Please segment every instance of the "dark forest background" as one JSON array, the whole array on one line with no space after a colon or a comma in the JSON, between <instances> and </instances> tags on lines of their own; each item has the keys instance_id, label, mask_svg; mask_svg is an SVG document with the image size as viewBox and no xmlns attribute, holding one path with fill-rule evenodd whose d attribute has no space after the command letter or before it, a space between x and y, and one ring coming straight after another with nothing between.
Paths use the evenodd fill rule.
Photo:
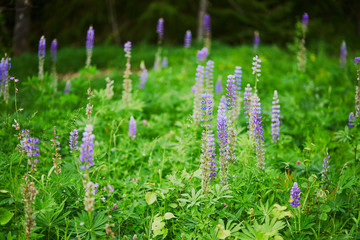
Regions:
<instances>
[{"instance_id":1,"label":"dark forest background","mask_svg":"<svg viewBox=\"0 0 360 240\"><path fill-rule=\"evenodd\" d=\"M60 47L65 46L81 46L85 45L86 32L90 24L95 28L95 44L120 44L128 40L137 43L143 43L156 44L156 25L158 18L163 17L165 21L165 45L182 45L184 36L186 30L190 29L196 38L200 0L73 0L69 1L61 0L0 0L0 51L18 55L27 50L36 51L39 39L43 34L48 40L48 45L53 38L57 38ZM207 0L206 12L211 15L212 35L213 39L228 44L251 44L254 30L259 30L262 44L275 44L283 46L294 40L296 23L304 12L308 12L310 19L309 24L308 41L310 45L316 41L325 41L329 46L338 48L342 40L346 40L348 47L353 48L360 48L360 0L354 0L234 0ZM22 33L28 31L21 40L23 45L14 49L15 27L17 10L23 13L27 18L25 26L28 30L22 30Z\"/></svg>"}]
</instances>

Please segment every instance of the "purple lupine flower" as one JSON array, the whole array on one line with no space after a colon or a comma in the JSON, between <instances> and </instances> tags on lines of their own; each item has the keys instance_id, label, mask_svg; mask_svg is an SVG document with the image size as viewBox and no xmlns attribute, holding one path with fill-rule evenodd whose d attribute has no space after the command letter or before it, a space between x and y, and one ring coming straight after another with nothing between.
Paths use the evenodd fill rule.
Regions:
<instances>
[{"instance_id":1,"label":"purple lupine flower","mask_svg":"<svg viewBox=\"0 0 360 240\"><path fill-rule=\"evenodd\" d=\"M202 49L197 51L197 61L200 61L201 62L205 60L208 56L208 49L205 47L203 48Z\"/></svg>"},{"instance_id":2,"label":"purple lupine flower","mask_svg":"<svg viewBox=\"0 0 360 240\"><path fill-rule=\"evenodd\" d=\"M136 124L135 120L133 116L131 116L129 123L129 135L133 141L136 137Z\"/></svg>"},{"instance_id":3,"label":"purple lupine flower","mask_svg":"<svg viewBox=\"0 0 360 240\"><path fill-rule=\"evenodd\" d=\"M350 112L349 116L349 120L348 124L349 128L353 128L355 126L354 121L355 121L355 117L353 112Z\"/></svg>"},{"instance_id":4,"label":"purple lupine flower","mask_svg":"<svg viewBox=\"0 0 360 240\"><path fill-rule=\"evenodd\" d=\"M272 107L271 130L272 139L275 143L276 142L279 140L280 126L280 108L278 96L276 89L274 92L274 95L272 103Z\"/></svg>"},{"instance_id":5,"label":"purple lupine flower","mask_svg":"<svg viewBox=\"0 0 360 240\"><path fill-rule=\"evenodd\" d=\"M304 33L307 29L309 18L308 13L304 13L302 17L302 22L301 22Z\"/></svg>"},{"instance_id":6,"label":"purple lupine flower","mask_svg":"<svg viewBox=\"0 0 360 240\"><path fill-rule=\"evenodd\" d=\"M264 142L264 136L263 131L264 133L261 117L262 119L261 112L261 105L259 97L258 97L256 93L255 95L251 97L251 107L250 120L252 128L252 129L249 130L252 131L252 136L254 137L255 141L255 148L257 160L258 161L257 166L260 170L264 170L265 163L264 148L263 150Z\"/></svg>"},{"instance_id":7,"label":"purple lupine flower","mask_svg":"<svg viewBox=\"0 0 360 240\"><path fill-rule=\"evenodd\" d=\"M11 62L10 64L11 58L5 57L7 58L2 58L0 64L0 97L3 93L4 95L4 97L7 90L9 75L9 71L11 67Z\"/></svg>"},{"instance_id":8,"label":"purple lupine flower","mask_svg":"<svg viewBox=\"0 0 360 240\"><path fill-rule=\"evenodd\" d=\"M255 51L256 51L258 47L260 42L260 39L259 32L257 31L254 32L254 36L253 47Z\"/></svg>"},{"instance_id":9,"label":"purple lupine flower","mask_svg":"<svg viewBox=\"0 0 360 240\"><path fill-rule=\"evenodd\" d=\"M227 94L226 92L227 98L227 105L228 109L234 109L236 106L236 100L237 88L235 84L235 76L233 75L228 75L228 78L226 86Z\"/></svg>"},{"instance_id":10,"label":"purple lupine flower","mask_svg":"<svg viewBox=\"0 0 360 240\"><path fill-rule=\"evenodd\" d=\"M130 41L128 41L124 44L124 48L125 56L126 58L130 58L131 56L131 47L132 45Z\"/></svg>"},{"instance_id":11,"label":"purple lupine flower","mask_svg":"<svg viewBox=\"0 0 360 240\"><path fill-rule=\"evenodd\" d=\"M340 68L344 68L346 63L346 58L347 52L346 43L344 40L341 45L340 52Z\"/></svg>"},{"instance_id":12,"label":"purple lupine flower","mask_svg":"<svg viewBox=\"0 0 360 240\"><path fill-rule=\"evenodd\" d=\"M290 205L294 208L300 206L300 194L301 192L298 186L297 182L294 182L293 186L290 193L291 197L290 195L290 202L291 200Z\"/></svg>"},{"instance_id":13,"label":"purple lupine flower","mask_svg":"<svg viewBox=\"0 0 360 240\"><path fill-rule=\"evenodd\" d=\"M205 34L208 34L206 35L210 34L211 28L210 20L210 16L209 14L205 14L204 17L204 26Z\"/></svg>"},{"instance_id":14,"label":"purple lupine flower","mask_svg":"<svg viewBox=\"0 0 360 240\"><path fill-rule=\"evenodd\" d=\"M202 116L201 121L205 123L200 126L207 128L203 132L202 158L204 163L203 175L206 179L208 177L210 182L215 180L217 171L216 170L216 158L214 136L211 129L207 129L212 127L211 120L212 122L212 110L213 108L212 95L207 93L203 93L201 103Z\"/></svg>"},{"instance_id":15,"label":"purple lupine flower","mask_svg":"<svg viewBox=\"0 0 360 240\"><path fill-rule=\"evenodd\" d=\"M168 67L168 61L167 57L164 57L162 61L162 67Z\"/></svg>"},{"instance_id":16,"label":"purple lupine flower","mask_svg":"<svg viewBox=\"0 0 360 240\"><path fill-rule=\"evenodd\" d=\"M42 36L39 42L38 55L39 59L43 59L45 57L46 41L45 37L43 36Z\"/></svg>"},{"instance_id":17,"label":"purple lupine flower","mask_svg":"<svg viewBox=\"0 0 360 240\"><path fill-rule=\"evenodd\" d=\"M51 44L51 58L53 62L56 62L57 58L57 41L58 40L54 39Z\"/></svg>"},{"instance_id":18,"label":"purple lupine flower","mask_svg":"<svg viewBox=\"0 0 360 240\"><path fill-rule=\"evenodd\" d=\"M228 184L227 183L228 167L229 163L228 159L229 159L228 135L227 129L228 127L227 122L226 109L226 105L222 102L220 102L218 110L218 119L217 129L219 145L220 159L219 157L220 169L219 167L220 173L220 181L223 186Z\"/></svg>"},{"instance_id":19,"label":"purple lupine flower","mask_svg":"<svg viewBox=\"0 0 360 240\"><path fill-rule=\"evenodd\" d=\"M187 30L185 34L184 42L184 46L185 48L189 48L191 45L191 43L192 35L190 30Z\"/></svg>"},{"instance_id":20,"label":"purple lupine flower","mask_svg":"<svg viewBox=\"0 0 360 240\"><path fill-rule=\"evenodd\" d=\"M71 85L71 83L69 79L66 83L64 91L64 94L70 93Z\"/></svg>"},{"instance_id":21,"label":"purple lupine flower","mask_svg":"<svg viewBox=\"0 0 360 240\"><path fill-rule=\"evenodd\" d=\"M145 84L147 80L148 76L148 72L146 68L144 68L141 73L140 78L140 83L139 88L144 88L145 86Z\"/></svg>"},{"instance_id":22,"label":"purple lupine flower","mask_svg":"<svg viewBox=\"0 0 360 240\"><path fill-rule=\"evenodd\" d=\"M191 90L191 91L195 93L194 95L195 95L193 107L193 119L195 123L195 124L199 124L201 119L200 113L201 103L201 94L203 93L204 87L204 66L203 66L199 64L197 67L196 72L195 83Z\"/></svg>"},{"instance_id":23,"label":"purple lupine flower","mask_svg":"<svg viewBox=\"0 0 360 240\"><path fill-rule=\"evenodd\" d=\"M217 94L222 93L223 89L222 84L221 77L219 77L215 86L215 93Z\"/></svg>"},{"instance_id":24,"label":"purple lupine flower","mask_svg":"<svg viewBox=\"0 0 360 240\"><path fill-rule=\"evenodd\" d=\"M36 166L39 160L37 157L40 155L39 152L39 147L37 144L39 143L39 139L30 137L29 131L28 129L26 130L22 129L22 135L21 133L22 138L20 142L20 145L23 150L26 154L28 158L28 164L30 165L32 170L36 172L37 171Z\"/></svg>"},{"instance_id":25,"label":"purple lupine flower","mask_svg":"<svg viewBox=\"0 0 360 240\"><path fill-rule=\"evenodd\" d=\"M239 95L240 93L241 88L242 76L242 67L238 66L236 66L235 69L235 74L234 74L236 83L237 85L237 89Z\"/></svg>"},{"instance_id":26,"label":"purple lupine flower","mask_svg":"<svg viewBox=\"0 0 360 240\"><path fill-rule=\"evenodd\" d=\"M163 40L164 30L164 22L163 18L160 18L158 21L156 31L158 34L160 40Z\"/></svg>"},{"instance_id":27,"label":"purple lupine flower","mask_svg":"<svg viewBox=\"0 0 360 240\"><path fill-rule=\"evenodd\" d=\"M321 173L322 179L323 184L322 187L325 188L328 186L328 182L327 181L328 177L327 175L328 169L331 167L327 164L329 164L329 161L330 157L328 151L327 153L327 157L326 155L323 161L323 166L322 164L323 169Z\"/></svg>"},{"instance_id":28,"label":"purple lupine flower","mask_svg":"<svg viewBox=\"0 0 360 240\"><path fill-rule=\"evenodd\" d=\"M84 165L79 168L83 170L88 169L94 165L94 160L93 155L94 151L93 149L94 145L93 140L94 142L95 135L91 132L93 132L93 126L89 124L90 125L86 125L85 130L83 133L82 141L80 152L80 159L81 161Z\"/></svg>"},{"instance_id":29,"label":"purple lupine flower","mask_svg":"<svg viewBox=\"0 0 360 240\"><path fill-rule=\"evenodd\" d=\"M353 65L358 65L356 64L360 63L360 57L355 57L354 62L355 60L355 64Z\"/></svg>"},{"instance_id":30,"label":"purple lupine flower","mask_svg":"<svg viewBox=\"0 0 360 240\"><path fill-rule=\"evenodd\" d=\"M94 30L92 26L90 26L87 32L87 36L86 45L87 51L90 51L88 52L92 51L94 43Z\"/></svg>"},{"instance_id":31,"label":"purple lupine flower","mask_svg":"<svg viewBox=\"0 0 360 240\"><path fill-rule=\"evenodd\" d=\"M250 102L250 101L252 94L252 89L250 84L247 84L247 87L245 87L244 95L243 99L244 101L244 107L245 111L244 113L246 116L246 118L249 118Z\"/></svg>"},{"instance_id":32,"label":"purple lupine flower","mask_svg":"<svg viewBox=\"0 0 360 240\"><path fill-rule=\"evenodd\" d=\"M108 184L107 187L110 192L113 192L114 191L114 187L112 185Z\"/></svg>"},{"instance_id":33,"label":"purple lupine flower","mask_svg":"<svg viewBox=\"0 0 360 240\"><path fill-rule=\"evenodd\" d=\"M208 60L206 64L205 77L206 90L208 93L209 94L213 96L213 80L214 62L212 60Z\"/></svg>"},{"instance_id":34,"label":"purple lupine flower","mask_svg":"<svg viewBox=\"0 0 360 240\"><path fill-rule=\"evenodd\" d=\"M78 137L78 131L79 130L75 129L71 132L70 133L70 142L69 140L70 153L73 153L73 151L77 151L78 149L78 139L77 141Z\"/></svg>"},{"instance_id":35,"label":"purple lupine flower","mask_svg":"<svg viewBox=\"0 0 360 240\"><path fill-rule=\"evenodd\" d=\"M227 103L226 96L224 95L220 98L220 102L224 104L225 106L225 110L227 110Z\"/></svg>"}]
</instances>

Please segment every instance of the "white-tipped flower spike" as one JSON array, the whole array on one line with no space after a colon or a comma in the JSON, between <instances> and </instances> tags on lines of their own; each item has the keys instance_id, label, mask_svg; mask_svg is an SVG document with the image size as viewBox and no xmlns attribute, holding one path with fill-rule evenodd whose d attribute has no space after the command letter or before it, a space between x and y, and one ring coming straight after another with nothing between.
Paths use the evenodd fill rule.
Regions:
<instances>
[{"instance_id":1,"label":"white-tipped flower spike","mask_svg":"<svg viewBox=\"0 0 360 240\"><path fill-rule=\"evenodd\" d=\"M46 40L44 36L42 36L39 42L38 54L39 60L39 79L42 80L43 80L44 76L44 66L45 54L46 44Z\"/></svg>"},{"instance_id":2,"label":"white-tipped flower spike","mask_svg":"<svg viewBox=\"0 0 360 240\"><path fill-rule=\"evenodd\" d=\"M279 140L280 132L280 108L278 96L277 92L275 89L272 104L271 128L271 131L272 139L275 143L276 142Z\"/></svg>"},{"instance_id":3,"label":"white-tipped flower spike","mask_svg":"<svg viewBox=\"0 0 360 240\"><path fill-rule=\"evenodd\" d=\"M129 135L133 141L134 139L135 141L136 135L136 122L133 116L131 116L129 123Z\"/></svg>"},{"instance_id":4,"label":"white-tipped flower spike","mask_svg":"<svg viewBox=\"0 0 360 240\"><path fill-rule=\"evenodd\" d=\"M87 32L86 47L87 53L86 66L87 68L90 67L91 63L91 59L93 50L94 38L94 30L92 26L90 26L88 31Z\"/></svg>"}]
</instances>

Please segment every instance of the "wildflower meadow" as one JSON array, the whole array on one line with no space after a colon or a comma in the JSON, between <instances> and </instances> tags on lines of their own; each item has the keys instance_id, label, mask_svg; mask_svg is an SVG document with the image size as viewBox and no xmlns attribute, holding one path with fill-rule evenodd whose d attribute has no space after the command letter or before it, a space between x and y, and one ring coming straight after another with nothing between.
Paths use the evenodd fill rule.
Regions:
<instances>
[{"instance_id":1,"label":"wildflower meadow","mask_svg":"<svg viewBox=\"0 0 360 240\"><path fill-rule=\"evenodd\" d=\"M296 239L360 239L360 159L358 147L360 143L360 50L352 49L342 40L330 55L321 45L309 48L307 44L311 38L312 16L307 13L295 17L293 41L282 47L263 43L261 31L254 31L252 42L235 46L222 43L212 34L212 23L216 20L207 12L203 17L203 37L201 41L195 40L195 29L184 29L182 37L183 45L167 45L167 30L179 26L169 25L166 18L159 15L158 21L152 23L155 42L151 44L135 43L122 34L122 46L101 45L97 40L97 25L90 25L81 33L83 46L72 49L62 45L60 39L49 39L46 35L38 36L39 44L33 47L33 54L17 56L2 53L0 70L0 240L25 239L222 239L267 240ZM116 63L109 67L99 67L102 58ZM77 70L66 72L57 72L64 65L73 66Z\"/></svg>"}]
</instances>

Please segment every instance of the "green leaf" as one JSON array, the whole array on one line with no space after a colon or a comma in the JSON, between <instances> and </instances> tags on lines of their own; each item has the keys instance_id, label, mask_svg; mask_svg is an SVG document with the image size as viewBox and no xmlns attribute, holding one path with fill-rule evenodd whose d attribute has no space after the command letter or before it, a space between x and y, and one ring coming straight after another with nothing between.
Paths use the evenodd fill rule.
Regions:
<instances>
[{"instance_id":1,"label":"green leaf","mask_svg":"<svg viewBox=\"0 0 360 240\"><path fill-rule=\"evenodd\" d=\"M326 221L328 218L327 214L324 212L320 215L319 219L320 217L320 220Z\"/></svg>"},{"instance_id":2,"label":"green leaf","mask_svg":"<svg viewBox=\"0 0 360 240\"><path fill-rule=\"evenodd\" d=\"M331 211L331 209L327 204L326 206L325 204L321 206L321 208L323 212L327 212Z\"/></svg>"},{"instance_id":3,"label":"green leaf","mask_svg":"<svg viewBox=\"0 0 360 240\"><path fill-rule=\"evenodd\" d=\"M226 230L222 229L218 232L217 237L220 239L224 239L230 236L231 235L231 231L230 230Z\"/></svg>"},{"instance_id":4,"label":"green leaf","mask_svg":"<svg viewBox=\"0 0 360 240\"><path fill-rule=\"evenodd\" d=\"M147 192L145 196L145 198L146 202L150 205L156 201L156 193L151 192Z\"/></svg>"},{"instance_id":5,"label":"green leaf","mask_svg":"<svg viewBox=\"0 0 360 240\"><path fill-rule=\"evenodd\" d=\"M176 203L172 203L168 205L172 208L176 208L178 205Z\"/></svg>"},{"instance_id":6,"label":"green leaf","mask_svg":"<svg viewBox=\"0 0 360 240\"><path fill-rule=\"evenodd\" d=\"M166 212L168 213L165 213L164 217L166 221L167 220L174 218L177 218L174 216L175 215L170 212Z\"/></svg>"},{"instance_id":7,"label":"green leaf","mask_svg":"<svg viewBox=\"0 0 360 240\"><path fill-rule=\"evenodd\" d=\"M4 208L0 208L0 224L3 225L7 224L10 221L14 214L9 211L8 210Z\"/></svg>"}]
</instances>

